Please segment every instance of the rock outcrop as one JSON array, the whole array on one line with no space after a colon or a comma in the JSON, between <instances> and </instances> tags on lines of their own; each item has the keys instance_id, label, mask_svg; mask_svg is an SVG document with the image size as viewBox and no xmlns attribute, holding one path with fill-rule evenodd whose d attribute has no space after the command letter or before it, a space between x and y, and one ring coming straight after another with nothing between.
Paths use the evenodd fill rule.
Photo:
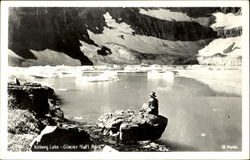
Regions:
<instances>
[{"instance_id":1,"label":"rock outcrop","mask_svg":"<svg viewBox=\"0 0 250 160\"><path fill-rule=\"evenodd\" d=\"M160 138L166 127L168 122L168 118L158 115L148 114L142 111L128 110L120 110L122 111L117 111L113 113L110 113L106 114L98 119L98 125L103 128L103 133L112 136L117 136L122 142L127 143L133 143L138 141L149 140L155 140Z\"/></svg>"},{"instance_id":2,"label":"rock outcrop","mask_svg":"<svg viewBox=\"0 0 250 160\"><path fill-rule=\"evenodd\" d=\"M63 113L60 108L59 105L60 102L53 89L45 86L41 86L40 84L34 83L26 83L22 85L20 84L12 83L8 83L8 97L9 95L8 102L8 106L10 107L22 109L26 109L34 113L35 113L35 115L39 117L43 117L47 114L49 114L54 117L62 118L64 117Z\"/></svg>"},{"instance_id":3,"label":"rock outcrop","mask_svg":"<svg viewBox=\"0 0 250 160\"><path fill-rule=\"evenodd\" d=\"M224 28L218 29L217 33L218 37L228 38L229 37L234 37L241 36L242 34L242 28L240 25L240 27L229 29L222 29Z\"/></svg>"},{"instance_id":4,"label":"rock outcrop","mask_svg":"<svg viewBox=\"0 0 250 160\"><path fill-rule=\"evenodd\" d=\"M78 128L62 128L55 126L46 126L39 136L35 138L31 144L31 150L34 151L87 151L91 149L91 140L90 142L89 135L84 131L79 131Z\"/></svg>"}]
</instances>

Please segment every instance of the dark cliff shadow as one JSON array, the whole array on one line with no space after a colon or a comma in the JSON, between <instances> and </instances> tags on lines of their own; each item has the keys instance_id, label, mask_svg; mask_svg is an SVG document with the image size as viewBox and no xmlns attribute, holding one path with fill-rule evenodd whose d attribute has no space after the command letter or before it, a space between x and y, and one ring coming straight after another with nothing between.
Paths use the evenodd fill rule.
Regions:
<instances>
[{"instance_id":1,"label":"dark cliff shadow","mask_svg":"<svg viewBox=\"0 0 250 160\"><path fill-rule=\"evenodd\" d=\"M192 151L199 151L198 149L191 146L186 145L178 143L173 141L165 140L158 140L156 141L158 144L165 145L168 147L169 147L170 151L187 151L185 152Z\"/></svg>"},{"instance_id":2,"label":"dark cliff shadow","mask_svg":"<svg viewBox=\"0 0 250 160\"><path fill-rule=\"evenodd\" d=\"M17 8L13 7L9 9L9 45L8 47L18 55L26 59L37 59L34 55L30 50L34 50L39 51L49 49L60 52L64 53L72 58L80 60L82 65L86 64L89 65L93 64L83 53L80 48L81 44L78 40L81 40L93 45L97 45L89 38L86 27L84 27L84 18L80 17L76 9L68 8L61 8L39 7L40 8L32 7L19 7Z\"/></svg>"}]
</instances>

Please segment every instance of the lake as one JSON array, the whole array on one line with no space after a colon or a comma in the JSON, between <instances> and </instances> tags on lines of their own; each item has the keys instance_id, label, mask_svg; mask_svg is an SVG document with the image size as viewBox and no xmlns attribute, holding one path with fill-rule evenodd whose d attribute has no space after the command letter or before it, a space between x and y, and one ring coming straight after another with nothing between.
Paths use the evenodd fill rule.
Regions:
<instances>
[{"instance_id":1,"label":"lake","mask_svg":"<svg viewBox=\"0 0 250 160\"><path fill-rule=\"evenodd\" d=\"M19 78L44 84L48 84L55 89L56 94L62 99L61 109L63 110L66 118L72 119L78 121L86 121L94 124L100 116L105 113L123 109L140 109L143 104L148 101L151 91L155 91L159 101L159 114L168 118L169 122L165 131L161 137L157 142L168 145L172 151L240 151L242 148L241 144L242 138L242 96L234 93L240 93L241 87L241 71L237 70L223 70L216 68L213 70L207 69L201 70L201 67L196 70L179 70L179 72L186 72L186 76L166 74L166 76L159 76L159 74L143 72L128 72L120 71L117 76L119 80L100 82L94 82L76 81L76 77L83 74L85 76L93 77L101 73L93 71L90 66L91 72L84 72L81 67L68 69L69 74L65 72L65 67L61 67L44 67L22 68L13 68L13 72L15 76L20 75ZM206 84L202 81L195 78L187 78L187 76L197 75L202 72L201 78L207 80ZM77 73L73 76L69 76L75 69ZM60 75L59 72L63 73L63 76L54 76L55 74ZM51 77L40 78L49 74ZM232 84L237 87L232 88Z\"/></svg>"},{"instance_id":2,"label":"lake","mask_svg":"<svg viewBox=\"0 0 250 160\"><path fill-rule=\"evenodd\" d=\"M155 91L159 101L159 114L168 117L169 123L165 131L162 136L157 142L169 145L171 150L180 151L236 151L241 150L241 106L242 104L240 96L233 96L230 94L216 92L209 88L209 86L191 78L180 77L176 77L172 80L157 78L149 78L146 73L118 73L119 81L91 82L75 83L75 77L54 78L52 85L56 92L62 99L63 102L61 107L64 112L66 117L72 119L79 121L87 121L93 123L103 114L109 112L122 109L140 109L143 103L148 102L150 91Z\"/></svg>"}]
</instances>

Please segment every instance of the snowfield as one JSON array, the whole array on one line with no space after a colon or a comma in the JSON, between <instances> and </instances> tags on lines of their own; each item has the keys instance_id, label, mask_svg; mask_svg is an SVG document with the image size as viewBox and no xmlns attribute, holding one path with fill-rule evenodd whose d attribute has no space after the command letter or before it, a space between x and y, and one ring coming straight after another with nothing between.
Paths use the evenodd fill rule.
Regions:
<instances>
[{"instance_id":1,"label":"snowfield","mask_svg":"<svg viewBox=\"0 0 250 160\"><path fill-rule=\"evenodd\" d=\"M94 76L84 75L84 72L83 75L77 76L75 82L78 83L82 84L82 83L84 84L86 82L102 82L111 81L115 81L119 80L117 71L104 71L104 72Z\"/></svg>"},{"instance_id":2,"label":"snowfield","mask_svg":"<svg viewBox=\"0 0 250 160\"><path fill-rule=\"evenodd\" d=\"M241 65L242 61L242 40L241 35L240 37L236 37L224 38L216 39L211 42L205 47L203 49L199 50L198 58L197 58L200 64L204 64L223 65Z\"/></svg>"},{"instance_id":3,"label":"snowfield","mask_svg":"<svg viewBox=\"0 0 250 160\"><path fill-rule=\"evenodd\" d=\"M205 47L203 49L199 50L199 55L202 56L212 56L217 53L221 53L221 54L233 56L237 56L241 55L242 51L241 49L242 47L242 38L240 37L231 37L229 38L222 38L216 39L211 42Z\"/></svg>"},{"instance_id":4,"label":"snowfield","mask_svg":"<svg viewBox=\"0 0 250 160\"><path fill-rule=\"evenodd\" d=\"M213 16L215 16L215 23L210 26L215 30L217 30L217 28L231 29L233 28L240 27L242 24L242 16L240 15L235 15L231 13L226 14L220 12L214 13Z\"/></svg>"},{"instance_id":5,"label":"snowfield","mask_svg":"<svg viewBox=\"0 0 250 160\"><path fill-rule=\"evenodd\" d=\"M181 21L196 22L203 26L208 27L210 23L210 17L200 17L196 18L190 17L185 13L179 12L174 12L167 9L150 9L146 10L144 9L140 9L139 13L146 15L157 18L158 19L172 21Z\"/></svg>"}]
</instances>

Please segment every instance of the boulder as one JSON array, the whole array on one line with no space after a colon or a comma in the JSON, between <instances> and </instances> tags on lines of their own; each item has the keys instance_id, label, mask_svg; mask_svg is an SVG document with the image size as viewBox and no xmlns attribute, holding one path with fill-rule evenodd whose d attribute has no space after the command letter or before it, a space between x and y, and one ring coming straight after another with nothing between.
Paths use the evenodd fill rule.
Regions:
<instances>
[{"instance_id":1,"label":"boulder","mask_svg":"<svg viewBox=\"0 0 250 160\"><path fill-rule=\"evenodd\" d=\"M119 139L123 142L129 143L133 143L138 141L149 140L155 140L160 138L166 127L168 122L167 118L160 115L155 115L146 113L142 111L128 110L124 110L120 111L117 111L113 113L109 113L104 115L98 119L98 125L103 128L103 132L112 136L117 136L118 134Z\"/></svg>"},{"instance_id":2,"label":"boulder","mask_svg":"<svg viewBox=\"0 0 250 160\"><path fill-rule=\"evenodd\" d=\"M91 149L91 141L90 141L88 133L87 133L76 128L63 128L55 126L46 126L39 136L34 139L31 144L31 151L87 151Z\"/></svg>"}]
</instances>

